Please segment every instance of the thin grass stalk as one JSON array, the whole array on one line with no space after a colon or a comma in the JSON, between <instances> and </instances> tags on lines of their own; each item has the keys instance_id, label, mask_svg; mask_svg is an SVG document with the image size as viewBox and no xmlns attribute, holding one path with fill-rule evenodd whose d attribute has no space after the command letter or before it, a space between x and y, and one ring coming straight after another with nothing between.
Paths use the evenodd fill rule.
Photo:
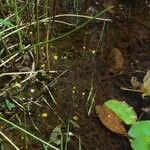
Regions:
<instances>
[{"instance_id":1,"label":"thin grass stalk","mask_svg":"<svg viewBox=\"0 0 150 150\"><path fill-rule=\"evenodd\" d=\"M26 17L27 15L27 21L30 21L31 17L30 16L31 14L30 9L30 5L29 0L26 0L25 2L26 4L26 8L25 10L27 13Z\"/></svg>"},{"instance_id":2,"label":"thin grass stalk","mask_svg":"<svg viewBox=\"0 0 150 150\"><path fill-rule=\"evenodd\" d=\"M25 129L26 131L27 124L26 113L24 109L23 113L24 119L24 123ZM25 136L25 148L28 149L28 138L26 133Z\"/></svg>"},{"instance_id":3,"label":"thin grass stalk","mask_svg":"<svg viewBox=\"0 0 150 150\"><path fill-rule=\"evenodd\" d=\"M95 93L91 99L91 101L88 112L88 117L91 113L91 112L93 105L95 101L95 98L96 94Z\"/></svg>"},{"instance_id":4,"label":"thin grass stalk","mask_svg":"<svg viewBox=\"0 0 150 150\"><path fill-rule=\"evenodd\" d=\"M1 0L0 2L0 12L3 16L5 18L6 17L4 13L3 12L4 5L3 4ZM8 5L8 4L7 3L7 5ZM9 10L8 9L8 11L9 11Z\"/></svg>"},{"instance_id":5,"label":"thin grass stalk","mask_svg":"<svg viewBox=\"0 0 150 150\"><path fill-rule=\"evenodd\" d=\"M78 16L79 14L79 0L74 0L73 4L74 2L74 8L76 12L76 15ZM78 17L77 16L76 22L77 25L79 22L79 17Z\"/></svg>"},{"instance_id":6,"label":"thin grass stalk","mask_svg":"<svg viewBox=\"0 0 150 150\"><path fill-rule=\"evenodd\" d=\"M67 150L68 146L69 137L70 125L70 120L68 120L67 130L65 143L65 150Z\"/></svg>"},{"instance_id":7,"label":"thin grass stalk","mask_svg":"<svg viewBox=\"0 0 150 150\"><path fill-rule=\"evenodd\" d=\"M63 38L75 32L76 32L84 27L90 23L96 18L102 15L108 11L114 8L114 6L111 6L107 8L97 14L93 17L88 20L79 26L72 30L64 34L59 36L60 37L53 38L47 41L41 42L38 43L24 48L20 51L27 51L29 49L35 48L35 47L43 45L47 43L47 42L51 43L49 42L53 42ZM19 52L17 51L15 52L14 52L10 55L13 55ZM4 57L1 59L7 59L8 56Z\"/></svg>"},{"instance_id":8,"label":"thin grass stalk","mask_svg":"<svg viewBox=\"0 0 150 150\"><path fill-rule=\"evenodd\" d=\"M7 45L4 40L0 37L1 40L3 44L4 48L9 55L11 55L11 53L8 48Z\"/></svg>"},{"instance_id":9,"label":"thin grass stalk","mask_svg":"<svg viewBox=\"0 0 150 150\"><path fill-rule=\"evenodd\" d=\"M23 132L35 139L48 146L52 149L57 150L61 150L56 147L50 144L38 137L24 129L15 124L8 120L0 116L0 120L1 120L9 124Z\"/></svg>"},{"instance_id":10,"label":"thin grass stalk","mask_svg":"<svg viewBox=\"0 0 150 150\"><path fill-rule=\"evenodd\" d=\"M47 17L49 18L49 21L47 25L47 32L46 41L48 41L50 36L51 40L54 36L54 31L55 21L56 7L56 0L54 0L53 3L53 7L52 14L49 10L49 9L51 5L50 1L46 1L48 2L47 5L48 6L46 10L47 10L46 15L47 13ZM46 53L47 67L47 71L50 71L50 65L49 52L51 45L50 47L50 43L47 42L46 45ZM51 13L52 15L52 24L51 21ZM48 35L52 34L51 35L51 36ZM50 29L51 27L51 31Z\"/></svg>"},{"instance_id":11,"label":"thin grass stalk","mask_svg":"<svg viewBox=\"0 0 150 150\"><path fill-rule=\"evenodd\" d=\"M18 1L14 0L15 12L15 17L17 26L18 25L20 25L20 20L18 12L17 2ZM21 34L18 30L18 33L19 45L19 49L23 49L22 40Z\"/></svg>"},{"instance_id":12,"label":"thin grass stalk","mask_svg":"<svg viewBox=\"0 0 150 150\"><path fill-rule=\"evenodd\" d=\"M0 65L1 68L3 66L10 61L16 57L19 53L17 52L18 53L14 53L14 55L13 55L4 62L3 61Z\"/></svg>"},{"instance_id":13,"label":"thin grass stalk","mask_svg":"<svg viewBox=\"0 0 150 150\"><path fill-rule=\"evenodd\" d=\"M38 0L35 0L35 13L36 27L36 43L38 44L40 41L39 25L38 14ZM35 56L36 65L37 70L39 67L40 53L40 47L39 46L41 45L36 46L33 48L35 48L36 58Z\"/></svg>"},{"instance_id":14,"label":"thin grass stalk","mask_svg":"<svg viewBox=\"0 0 150 150\"><path fill-rule=\"evenodd\" d=\"M49 27L48 26L50 25L47 25L47 29L48 29L46 35L46 42L47 40L46 47L46 60L47 64L46 62L46 69L48 73L50 70L50 66L49 53L49 42L48 44L49 36L49 28L48 30Z\"/></svg>"},{"instance_id":15,"label":"thin grass stalk","mask_svg":"<svg viewBox=\"0 0 150 150\"><path fill-rule=\"evenodd\" d=\"M60 37L53 38L45 42L40 42L37 44L31 46L25 49L22 50L24 50L35 47L40 46L48 42L53 42L57 40L61 39L77 31L81 29L91 22L96 18L102 15L113 8L115 7L113 6L111 6L107 8L97 14L92 18L91 18L79 26L72 30L64 34L59 36Z\"/></svg>"},{"instance_id":16,"label":"thin grass stalk","mask_svg":"<svg viewBox=\"0 0 150 150\"><path fill-rule=\"evenodd\" d=\"M54 30L55 24L55 20L56 16L55 18L56 14L56 6L57 0L54 0L53 5L52 19L51 33L51 38L55 37L54 36Z\"/></svg>"},{"instance_id":17,"label":"thin grass stalk","mask_svg":"<svg viewBox=\"0 0 150 150\"><path fill-rule=\"evenodd\" d=\"M79 150L82 150L81 141L80 135L78 139L79 139Z\"/></svg>"},{"instance_id":18,"label":"thin grass stalk","mask_svg":"<svg viewBox=\"0 0 150 150\"><path fill-rule=\"evenodd\" d=\"M1 131L0 130L0 135L8 141L16 150L20 150L8 137Z\"/></svg>"},{"instance_id":19,"label":"thin grass stalk","mask_svg":"<svg viewBox=\"0 0 150 150\"><path fill-rule=\"evenodd\" d=\"M4 48L8 54L9 55L11 55L11 53L8 48L6 43L5 42L2 38L0 38L3 44ZM11 59L10 63L13 68L14 66L13 59L12 61Z\"/></svg>"},{"instance_id":20,"label":"thin grass stalk","mask_svg":"<svg viewBox=\"0 0 150 150\"><path fill-rule=\"evenodd\" d=\"M8 30L10 30L14 28L18 29L17 28L21 25L19 24L16 25L12 27L10 27L6 29L5 30L3 26L1 30L3 30L0 32L0 35ZM16 16L14 12L13 14L12 14L4 20L9 20L9 22L13 21L13 20ZM26 6L27 5L23 6L23 7L19 12L18 10L18 15L23 11ZM12 8L13 6L15 4L12 4Z\"/></svg>"},{"instance_id":21,"label":"thin grass stalk","mask_svg":"<svg viewBox=\"0 0 150 150\"><path fill-rule=\"evenodd\" d=\"M50 65L49 54L49 44L48 41L45 46L46 48L46 52L45 50L46 54L46 59L47 65L46 63L46 68L49 73L50 69ZM50 19L48 23L47 21L46 27L47 25L46 39L47 42L49 39L50 29ZM49 13L49 9L48 4L49 4L49 0L46 0L46 5L45 7L46 11L46 15L48 19L50 17Z\"/></svg>"},{"instance_id":22,"label":"thin grass stalk","mask_svg":"<svg viewBox=\"0 0 150 150\"><path fill-rule=\"evenodd\" d=\"M101 55L101 63L103 61L104 57L104 52L102 43L103 41L103 37L105 30L106 26L106 22L104 20L102 31L100 36L101 48L100 47Z\"/></svg>"},{"instance_id":23,"label":"thin grass stalk","mask_svg":"<svg viewBox=\"0 0 150 150\"><path fill-rule=\"evenodd\" d=\"M63 136L61 132L61 143L60 148L61 146L60 150L63 150Z\"/></svg>"},{"instance_id":24,"label":"thin grass stalk","mask_svg":"<svg viewBox=\"0 0 150 150\"><path fill-rule=\"evenodd\" d=\"M18 25L11 27L10 27L6 29L1 31L0 34L1 35L5 34L3 33L10 31L8 30L13 30L12 32L9 32L9 34L2 36L3 39L19 31L29 27L30 26L34 25L37 23L35 22L31 22L30 24L26 24ZM89 16L80 15L68 14L62 14L60 15L56 15L55 18L64 17L77 17L89 19L94 19L93 17ZM39 20L39 23L48 22L48 21L52 21L52 17L48 18L47 18ZM56 20L55 21L55 22L61 23L71 26L76 26L73 24L71 24L67 22ZM95 18L95 20L104 21L110 22L111 20L112 19L99 18ZM12 29L16 28L16 30L15 30Z\"/></svg>"}]
</instances>

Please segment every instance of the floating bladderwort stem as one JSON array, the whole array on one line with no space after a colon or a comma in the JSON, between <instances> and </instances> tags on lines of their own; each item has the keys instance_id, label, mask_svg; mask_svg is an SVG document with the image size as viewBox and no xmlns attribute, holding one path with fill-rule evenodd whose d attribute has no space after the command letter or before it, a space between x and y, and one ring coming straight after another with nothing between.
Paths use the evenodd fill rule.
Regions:
<instances>
[{"instance_id":1,"label":"floating bladderwort stem","mask_svg":"<svg viewBox=\"0 0 150 150\"><path fill-rule=\"evenodd\" d=\"M60 37L53 38L47 41L37 43L37 44L32 45L28 47L26 47L20 50L23 51L27 51L29 49L39 46L43 45L47 43L53 42L63 38L81 29L90 23L97 18L101 16L110 10L114 8L114 6L111 6L103 10L97 14L93 17L89 19L85 22L79 26L72 30L64 34L59 36ZM16 54L14 53L18 53L18 51L17 51L13 53L12 54L5 57L6 58L10 56Z\"/></svg>"}]
</instances>

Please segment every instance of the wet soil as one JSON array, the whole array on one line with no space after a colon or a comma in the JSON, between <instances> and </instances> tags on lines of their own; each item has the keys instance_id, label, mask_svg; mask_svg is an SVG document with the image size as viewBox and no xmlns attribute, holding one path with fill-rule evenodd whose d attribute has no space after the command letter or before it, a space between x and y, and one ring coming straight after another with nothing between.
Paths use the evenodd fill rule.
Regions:
<instances>
[{"instance_id":1,"label":"wet soil","mask_svg":"<svg viewBox=\"0 0 150 150\"><path fill-rule=\"evenodd\" d=\"M132 76L137 77L141 82L150 66L150 26L148 21L149 15L149 8L150 6L143 1L139 2L131 1L110 1L104 1L107 5L114 4L115 8L113 12L109 12L105 17L112 19L112 22L106 23L95 21L81 30L52 44L52 51L57 53L58 57L57 61L52 59L53 55L51 55L51 63L52 70L56 70L59 72L52 74L39 74L23 84L21 90L18 88L12 88L6 92L1 97L1 104L8 98L12 103L15 98L25 109L25 110L18 105L12 110L1 108L1 111L6 118L30 131L39 137L48 141L53 130L57 125L61 124L63 133L67 132L68 121L71 121L70 126L70 131L74 135L68 143L68 150L79 150L79 137L81 140L82 150L130 150L131 147L127 137L119 135L108 130L100 121L94 110L95 104L102 104L106 101L113 98L124 101L131 105L142 119L150 119L150 115L142 111L142 108L148 107L150 106L149 97L145 101L139 93L121 90L120 87L133 88L130 81ZM44 149L43 145L7 124L1 123L2 130L20 149L37 150ZM110 70L114 62L112 60L114 59L111 53L114 48L119 49L123 56L124 62L122 69L114 73L110 72ZM82 3L80 10L83 14L89 13L96 13L101 7L104 2L103 1L88 1ZM13 82L11 77L0 77L0 83L1 94L6 89L17 81L18 82L23 80L25 76L17 77ZM66 10L73 14L74 10L72 4L67 4L59 2L58 8L57 8L60 13ZM61 28L55 24L55 32L65 32L71 29ZM6 150L10 150L13 148L4 140L2 144ZM94 102L92 106L90 114L88 114L91 104L93 96L94 98ZM3 68L2 71L9 71L10 68ZM42 116L43 113L47 113L47 117ZM90 94L90 100L87 102L89 96ZM72 22L77 21L73 18ZM34 92L30 91L34 88ZM73 118L77 116L77 120ZM103 32L101 40L100 37Z\"/></svg>"}]
</instances>

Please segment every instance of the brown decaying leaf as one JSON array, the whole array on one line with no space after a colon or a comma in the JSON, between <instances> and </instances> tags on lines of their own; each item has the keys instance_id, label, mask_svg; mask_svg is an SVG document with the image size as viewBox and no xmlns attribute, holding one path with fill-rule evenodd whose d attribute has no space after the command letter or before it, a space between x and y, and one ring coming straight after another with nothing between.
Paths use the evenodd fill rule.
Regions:
<instances>
[{"instance_id":1,"label":"brown decaying leaf","mask_svg":"<svg viewBox=\"0 0 150 150\"><path fill-rule=\"evenodd\" d=\"M124 126L122 122L113 111L112 111L108 108L103 105L96 105L95 109L98 116L101 122L110 130L116 133L123 135L127 135L127 133Z\"/></svg>"},{"instance_id":2,"label":"brown decaying leaf","mask_svg":"<svg viewBox=\"0 0 150 150\"><path fill-rule=\"evenodd\" d=\"M111 54L111 60L112 58L114 62L113 63L113 64L110 69L110 72L114 74L119 73L123 70L124 59L122 54L120 50L116 48L113 48Z\"/></svg>"}]
</instances>

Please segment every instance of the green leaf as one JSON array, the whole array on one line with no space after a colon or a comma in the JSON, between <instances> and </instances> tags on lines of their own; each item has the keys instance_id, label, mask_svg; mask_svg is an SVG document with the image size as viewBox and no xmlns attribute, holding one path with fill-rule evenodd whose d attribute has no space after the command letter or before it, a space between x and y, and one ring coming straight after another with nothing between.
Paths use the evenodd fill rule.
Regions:
<instances>
[{"instance_id":1,"label":"green leaf","mask_svg":"<svg viewBox=\"0 0 150 150\"><path fill-rule=\"evenodd\" d=\"M134 124L133 125L128 132L128 135L132 138L134 139L131 141L131 145L134 150L150 150L150 120L146 120L144 121L139 121Z\"/></svg>"},{"instance_id":2,"label":"green leaf","mask_svg":"<svg viewBox=\"0 0 150 150\"><path fill-rule=\"evenodd\" d=\"M15 106L15 105L8 100L6 100L4 104L1 106L4 108L11 110L16 107Z\"/></svg>"},{"instance_id":3,"label":"green leaf","mask_svg":"<svg viewBox=\"0 0 150 150\"><path fill-rule=\"evenodd\" d=\"M8 100L6 100L5 104L6 102L6 107L10 110L11 110L16 107L15 106L15 105Z\"/></svg>"},{"instance_id":4,"label":"green leaf","mask_svg":"<svg viewBox=\"0 0 150 150\"><path fill-rule=\"evenodd\" d=\"M128 133L132 138L136 138L141 137L141 136L146 138L146 140L150 143L150 120L146 120L144 121L139 121L134 124L133 124ZM148 137L149 139L147 139Z\"/></svg>"},{"instance_id":5,"label":"green leaf","mask_svg":"<svg viewBox=\"0 0 150 150\"><path fill-rule=\"evenodd\" d=\"M143 139L143 137L142 137L135 139L131 141L131 146L133 149L134 150L150 150L150 144Z\"/></svg>"},{"instance_id":6,"label":"green leaf","mask_svg":"<svg viewBox=\"0 0 150 150\"><path fill-rule=\"evenodd\" d=\"M7 27L11 27L14 26L12 23L6 20L2 19L0 19L0 25L3 25Z\"/></svg>"},{"instance_id":7,"label":"green leaf","mask_svg":"<svg viewBox=\"0 0 150 150\"><path fill-rule=\"evenodd\" d=\"M123 102L113 99L111 100L110 100L104 103L104 105L110 109L114 112L115 112L118 117L128 125L134 124L136 121L137 120L137 116L134 110L133 111L133 107L129 106L127 103Z\"/></svg>"}]
</instances>

